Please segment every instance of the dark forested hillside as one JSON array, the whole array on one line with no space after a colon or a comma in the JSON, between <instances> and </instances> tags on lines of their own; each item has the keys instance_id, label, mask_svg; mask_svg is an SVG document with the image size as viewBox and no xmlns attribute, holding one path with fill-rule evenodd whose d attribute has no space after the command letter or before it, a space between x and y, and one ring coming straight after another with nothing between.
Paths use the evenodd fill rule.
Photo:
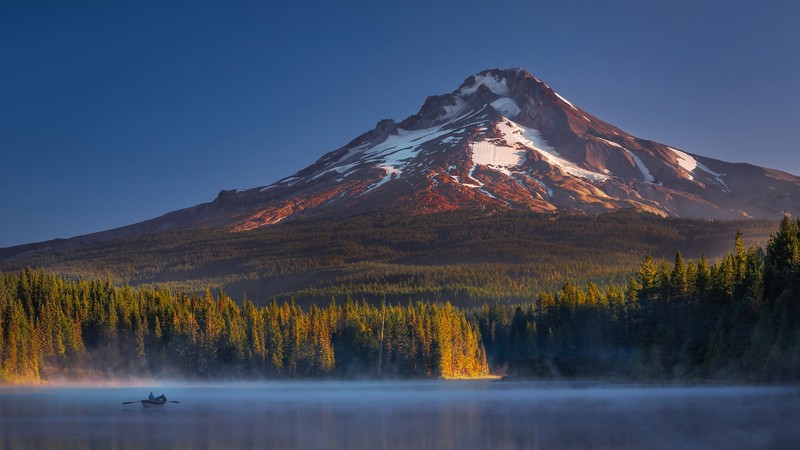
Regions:
<instances>
[{"instance_id":1,"label":"dark forested hillside","mask_svg":"<svg viewBox=\"0 0 800 450\"><path fill-rule=\"evenodd\" d=\"M688 262L678 251L672 263L659 263L647 257L627 285L600 290L594 284L582 290L568 283L555 293L542 293L535 302L513 306L485 306L472 312L471 317L478 322L492 367L506 369L511 373L530 376L631 376L647 379L680 379L797 380L800 376L800 222L784 217L776 234L771 236L765 248L747 247L738 234L733 248L721 261L711 264L704 258Z\"/></svg>"},{"instance_id":2,"label":"dark forested hillside","mask_svg":"<svg viewBox=\"0 0 800 450\"><path fill-rule=\"evenodd\" d=\"M447 212L427 215L380 213L333 219L298 220L235 234L224 228L169 231L85 246L78 240L57 245L27 246L0 250L0 270L17 271L25 267L38 267L67 276L111 278L114 283L135 286L155 283L177 291L201 293L207 288L223 290L234 298L247 297L261 302L294 298L299 305L327 304L332 295L376 302L417 300L450 301L463 306L477 306L487 302L525 302L542 290L558 289L566 278L581 287L593 282L604 285L611 281L624 283L634 266L646 255L669 259L677 249L684 249L687 257L697 258L704 253L710 260L723 255L737 230L741 230L748 245L763 245L776 223L765 221L721 222L664 218L627 211L596 215L570 214L546 214L487 210Z\"/></svg>"},{"instance_id":3,"label":"dark forested hillside","mask_svg":"<svg viewBox=\"0 0 800 450\"><path fill-rule=\"evenodd\" d=\"M247 299L238 304L226 296L175 294L166 289L115 287L110 280L68 280L36 269L0 275L0 380L14 382L67 377L138 375L206 377L385 376L477 376L491 369L508 374L541 377L618 376L642 379L675 379L800 380L800 221L784 217L765 247L747 246L739 233L730 251L718 261L688 260L678 251L670 264L647 256L624 286L612 283L602 289L591 283L584 289L567 282L554 292L542 292L517 305L489 304L467 310L444 303L421 302L378 306L333 298L328 306L303 308L291 303L256 305Z\"/></svg>"}]
</instances>

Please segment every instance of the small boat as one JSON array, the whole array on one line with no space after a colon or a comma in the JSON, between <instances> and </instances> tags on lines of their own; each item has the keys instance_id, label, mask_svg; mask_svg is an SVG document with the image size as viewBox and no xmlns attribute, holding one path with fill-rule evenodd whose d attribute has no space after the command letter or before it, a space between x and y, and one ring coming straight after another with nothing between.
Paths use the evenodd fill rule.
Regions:
<instances>
[{"instance_id":1,"label":"small boat","mask_svg":"<svg viewBox=\"0 0 800 450\"><path fill-rule=\"evenodd\" d=\"M153 397L151 392L150 398L137 401L133 401L123 402L123 406L124 405L140 402L144 408L160 407L167 403L181 403L177 401L168 401L166 397L163 394L157 397Z\"/></svg>"},{"instance_id":2,"label":"small boat","mask_svg":"<svg viewBox=\"0 0 800 450\"><path fill-rule=\"evenodd\" d=\"M141 402L142 406L146 408L153 407L158 407L162 406L167 402L165 398L157 398L155 399L145 399L141 400Z\"/></svg>"}]
</instances>

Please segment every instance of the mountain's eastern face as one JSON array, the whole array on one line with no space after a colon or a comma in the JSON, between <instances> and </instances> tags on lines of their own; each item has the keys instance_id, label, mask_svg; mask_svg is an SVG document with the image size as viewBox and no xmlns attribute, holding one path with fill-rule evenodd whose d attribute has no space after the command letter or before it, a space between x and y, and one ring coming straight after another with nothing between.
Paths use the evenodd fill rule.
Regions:
<instances>
[{"instance_id":1,"label":"mountain's eastern face","mask_svg":"<svg viewBox=\"0 0 800 450\"><path fill-rule=\"evenodd\" d=\"M469 208L505 208L538 211L580 211L592 213L631 208L666 216L715 219L778 218L784 211L800 214L800 178L786 173L742 163L730 163L693 154L659 143L634 137L573 105L536 77L521 69L492 69L470 76L455 92L428 98L419 112L396 124L393 120L381 120L376 127L295 174L266 187L221 192L214 201L175 212L131 226L87 236L92 241L180 227L227 225L234 230L247 230L301 216L333 216L388 209L422 213Z\"/></svg>"},{"instance_id":2,"label":"mountain's eastern face","mask_svg":"<svg viewBox=\"0 0 800 450\"><path fill-rule=\"evenodd\" d=\"M549 86L522 69L499 70L494 68L470 77L453 93L428 98L419 112L399 123L384 119L373 129L344 146L325 155L314 164L271 185L250 190L223 191L215 201L204 208L233 214L214 218L231 224L235 230L244 230L278 222L298 214L343 214L384 209L405 209L417 213L489 206L540 211L568 210L594 213L631 207L665 216L719 219L776 218L784 211L800 212L800 178L782 172L744 164L734 164L692 154L655 142L636 138L578 108L552 90Z\"/></svg>"}]
</instances>

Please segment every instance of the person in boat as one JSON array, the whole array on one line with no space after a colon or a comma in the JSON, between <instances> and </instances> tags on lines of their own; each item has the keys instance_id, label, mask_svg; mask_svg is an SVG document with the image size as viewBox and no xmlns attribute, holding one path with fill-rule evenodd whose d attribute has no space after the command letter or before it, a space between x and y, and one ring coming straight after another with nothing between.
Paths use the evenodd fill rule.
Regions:
<instances>
[{"instance_id":1,"label":"person in boat","mask_svg":"<svg viewBox=\"0 0 800 450\"><path fill-rule=\"evenodd\" d=\"M147 399L151 400L154 400L155 398L152 392L149 394L149 398Z\"/></svg>"},{"instance_id":2,"label":"person in boat","mask_svg":"<svg viewBox=\"0 0 800 450\"><path fill-rule=\"evenodd\" d=\"M160 396L156 397L155 398L156 401L161 402L166 402L167 399L166 398L164 394L162 393Z\"/></svg>"}]
</instances>

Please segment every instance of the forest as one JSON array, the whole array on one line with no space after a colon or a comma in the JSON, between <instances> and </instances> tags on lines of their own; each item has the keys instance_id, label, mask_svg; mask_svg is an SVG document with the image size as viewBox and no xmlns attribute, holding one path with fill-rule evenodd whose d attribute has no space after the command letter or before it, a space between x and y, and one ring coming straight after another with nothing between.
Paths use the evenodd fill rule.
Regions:
<instances>
[{"instance_id":1,"label":"forest","mask_svg":"<svg viewBox=\"0 0 800 450\"><path fill-rule=\"evenodd\" d=\"M328 305L302 307L290 300L259 305L245 298L238 303L222 292L199 295L149 286L117 286L108 278L70 278L31 268L0 275L0 378L5 382L33 382L63 378L138 376L205 378L339 377L343 378L420 377L476 377L492 372L517 377L557 378L610 377L644 380L711 380L784 381L800 379L800 223L786 216L764 246L747 246L739 233L730 251L719 260L685 259L680 251L669 261L646 257L625 283L577 285L567 281L558 289L540 292L526 301L510 304L489 300L479 307L459 307L422 297L413 301L372 303L347 297L330 297Z\"/></svg>"},{"instance_id":2,"label":"forest","mask_svg":"<svg viewBox=\"0 0 800 450\"><path fill-rule=\"evenodd\" d=\"M289 302L258 307L246 299L239 305L223 293L215 297L209 292L202 296L172 293L164 289L116 287L108 280L68 280L37 270L25 270L18 274L3 274L0 299L0 380L7 382L31 382L58 377L64 379L147 377L213 378L316 377L472 377L488 374L486 358L477 329L464 313L448 304L374 305L349 301L340 306L333 301L325 308L311 307L305 310Z\"/></svg>"},{"instance_id":3,"label":"forest","mask_svg":"<svg viewBox=\"0 0 800 450\"><path fill-rule=\"evenodd\" d=\"M725 255L738 229L748 245L764 245L778 221L714 221L666 218L630 210L590 215L564 212L542 213L486 209L411 215L400 212L378 212L341 218L315 218L299 219L246 232L232 232L225 228L175 230L92 244L87 236L60 242L42 243L44 251L35 251L35 244L0 250L0 271L16 272L31 266L69 277L110 279L116 285L137 287L154 284L173 291L199 294L222 291L235 299L293 301L304 307L328 304L332 296L342 300L348 296L374 304L416 301L450 302L461 307L478 307L487 302L509 304L530 302L541 291L557 291L566 279L583 288L592 282L604 287L610 283L624 284L645 255L671 259L677 249L683 249L687 258L699 258L702 253L713 260Z\"/></svg>"},{"instance_id":4,"label":"forest","mask_svg":"<svg viewBox=\"0 0 800 450\"><path fill-rule=\"evenodd\" d=\"M800 380L800 222L784 216L778 231L769 238L766 247L746 247L740 233L736 235L734 248L712 265L703 257L695 261L686 261L678 251L672 263L646 258L625 286L611 285L603 291L593 284L582 290L566 282L557 292L540 294L535 302L511 306L492 305L470 310L469 315L479 326L491 368L506 368L511 374L539 377L581 377L612 376L648 380L690 380L703 379L759 381Z\"/></svg>"}]
</instances>

